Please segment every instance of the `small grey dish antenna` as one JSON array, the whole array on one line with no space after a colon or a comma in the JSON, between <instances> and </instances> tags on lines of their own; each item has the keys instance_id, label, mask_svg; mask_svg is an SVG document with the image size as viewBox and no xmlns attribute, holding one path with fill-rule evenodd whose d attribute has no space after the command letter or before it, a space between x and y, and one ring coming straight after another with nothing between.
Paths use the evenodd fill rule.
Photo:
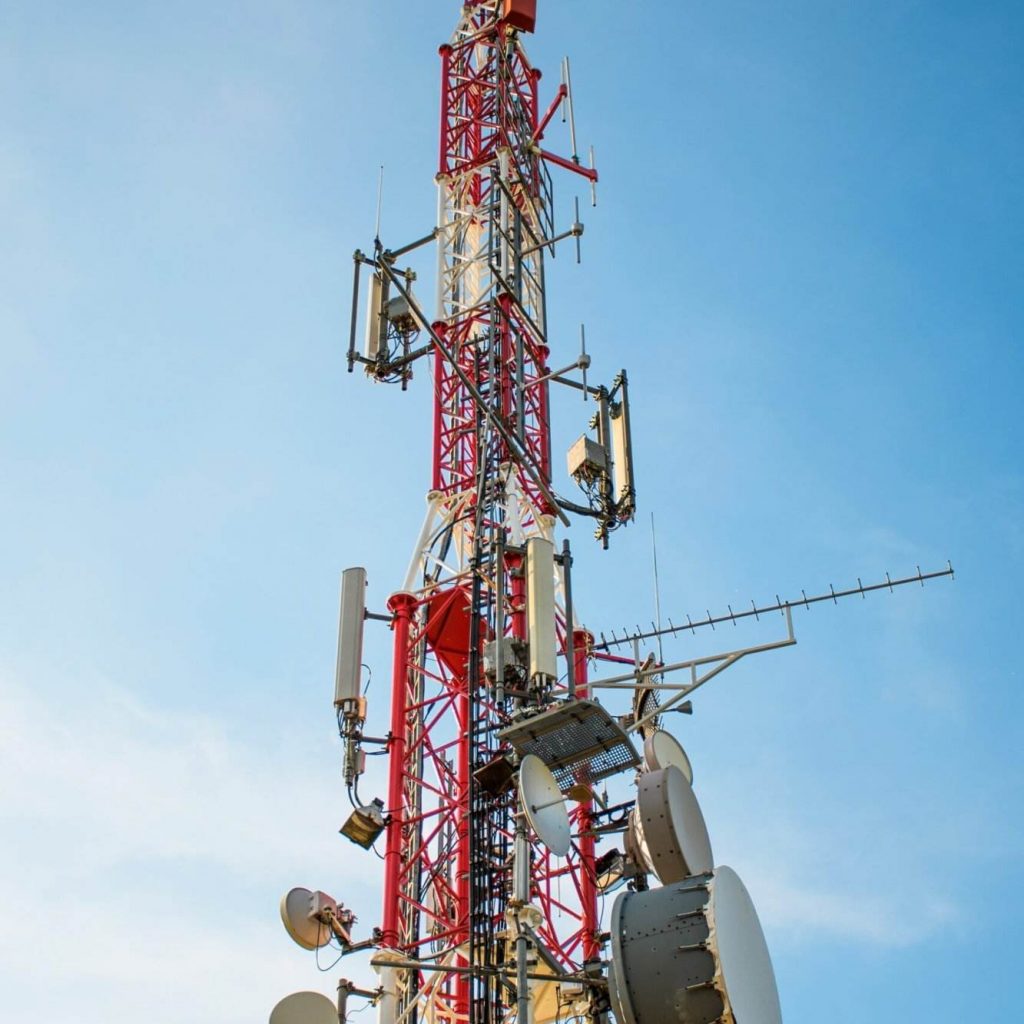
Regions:
<instances>
[{"instance_id":1,"label":"small grey dish antenna","mask_svg":"<svg viewBox=\"0 0 1024 1024\"><path fill-rule=\"evenodd\" d=\"M305 991L287 996L278 1003L271 1012L268 1024L338 1024L338 1009L332 1001L320 993Z\"/></svg>"},{"instance_id":2,"label":"small grey dish antenna","mask_svg":"<svg viewBox=\"0 0 1024 1024\"><path fill-rule=\"evenodd\" d=\"M644 761L648 771L657 771L673 765L679 769L692 786L693 780L693 772L691 763L683 747L675 737L663 729L658 729L649 734L644 741Z\"/></svg>"},{"instance_id":3,"label":"small grey dish antenna","mask_svg":"<svg viewBox=\"0 0 1024 1024\"><path fill-rule=\"evenodd\" d=\"M529 824L542 844L558 857L563 857L569 852L571 841L568 809L554 776L550 770L538 756L530 754L523 758L520 765L519 784L520 804Z\"/></svg>"},{"instance_id":4,"label":"small grey dish antenna","mask_svg":"<svg viewBox=\"0 0 1024 1024\"><path fill-rule=\"evenodd\" d=\"M323 897L323 894L313 892L305 888L298 887L292 889L282 897L280 904L280 913L283 924L290 937L301 947L308 950L313 950L324 947L332 940L332 929L314 916L323 906L318 906L316 897Z\"/></svg>"}]
</instances>

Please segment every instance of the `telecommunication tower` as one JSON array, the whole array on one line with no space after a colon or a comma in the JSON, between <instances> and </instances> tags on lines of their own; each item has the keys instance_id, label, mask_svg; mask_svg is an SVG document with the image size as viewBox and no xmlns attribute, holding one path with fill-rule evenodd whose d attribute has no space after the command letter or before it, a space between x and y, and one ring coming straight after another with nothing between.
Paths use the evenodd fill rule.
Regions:
<instances>
[{"instance_id":1,"label":"telecommunication tower","mask_svg":"<svg viewBox=\"0 0 1024 1024\"><path fill-rule=\"evenodd\" d=\"M376 1002L381 1024L542 1024L577 1017L604 1024L613 1013L619 1024L707 1024L715 1020L771 1024L780 1018L770 962L749 896L733 872L714 863L685 752L661 726L661 716L740 657L795 644L790 610L798 605L950 574L952 569L732 612L724 620L781 612L787 634L774 642L666 664L640 648L647 641L714 624L720 618L594 634L583 627L573 603L571 546L555 534L573 516L591 519L602 545L636 514L628 383L624 369L607 386L591 384L586 350L567 363L562 340L549 337L544 263L562 246L581 244L579 208L563 231L555 221L553 173L567 172L593 191L598 179L591 149L585 163L578 154L569 61L546 96L523 45L536 24L536 0L468 0L450 41L442 47L437 219L434 229L406 246L356 251L348 368L406 389L415 368L430 367L433 447L427 511L404 582L380 614L366 611L366 571L356 567L343 573L335 704L345 748L345 779L355 810L341 831L360 846L383 845L384 898L379 927L364 941L353 940L351 912L322 892L296 888L282 900L282 916L294 940L309 950L334 942L345 952L372 947L378 985L364 990L341 981L337 1014L354 994ZM385 620L394 634L388 735L376 741L364 735L367 710L362 690L362 637L366 619ZM569 388L592 402L591 430L570 446L568 469L584 495L568 501L552 485L551 385ZM375 741L388 755L387 798L363 806L357 798L365 745ZM402 267L403 256L434 243L437 253L433 314L425 312L414 271ZM274 1009L277 1022L329 1019L323 1000L302 992ZM598 791L598 782L623 775L637 787L631 799L612 805ZM567 123L568 156L548 150L545 135L559 116ZM627 714L614 717L594 695L599 689L628 700ZM599 913L599 896L621 887L610 920ZM619 835L626 848L598 852L597 843ZM601 663L615 663L618 675L591 677ZM667 681L680 670L689 673L685 684ZM639 949L637 935L661 938Z\"/></svg>"}]
</instances>

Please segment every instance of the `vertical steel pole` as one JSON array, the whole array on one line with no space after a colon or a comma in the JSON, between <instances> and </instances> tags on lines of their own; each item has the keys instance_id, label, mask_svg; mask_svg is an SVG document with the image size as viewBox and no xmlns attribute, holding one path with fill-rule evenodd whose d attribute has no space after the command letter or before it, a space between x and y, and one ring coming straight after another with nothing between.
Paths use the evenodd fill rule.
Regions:
<instances>
[{"instance_id":1,"label":"vertical steel pole","mask_svg":"<svg viewBox=\"0 0 1024 1024\"><path fill-rule=\"evenodd\" d=\"M512 633L515 638L525 641L527 633L526 620L527 616L525 582L525 569L523 555L515 554L506 554L506 563L511 571L511 576L509 589L512 614Z\"/></svg>"},{"instance_id":2,"label":"vertical steel pole","mask_svg":"<svg viewBox=\"0 0 1024 1024\"><path fill-rule=\"evenodd\" d=\"M444 44L438 48L442 63L441 70L441 96L438 175L445 175L448 170L448 129L450 76L452 49L450 44Z\"/></svg>"},{"instance_id":3,"label":"vertical steel pole","mask_svg":"<svg viewBox=\"0 0 1024 1024\"><path fill-rule=\"evenodd\" d=\"M434 372L435 388L437 392L434 403L433 416L433 458L431 490L439 493L442 489L443 434L444 424L442 412L442 396L439 391L443 387L446 375L443 356L440 349L435 349L434 358ZM442 325L438 325L437 329L440 336L446 339L446 332Z\"/></svg>"},{"instance_id":4,"label":"vertical steel pole","mask_svg":"<svg viewBox=\"0 0 1024 1024\"><path fill-rule=\"evenodd\" d=\"M571 570L572 562L570 541L566 537L563 541L562 554L562 568L565 614L565 628L567 671L567 692L570 699L574 699L577 695L574 617L571 580Z\"/></svg>"},{"instance_id":5,"label":"vertical steel pole","mask_svg":"<svg viewBox=\"0 0 1024 1024\"><path fill-rule=\"evenodd\" d=\"M593 800L589 799L580 803L581 836L579 845L581 858L580 884L583 922L583 956L585 962L600 958L598 895L595 865L595 838L591 832ZM575 658L575 678L577 695L583 698L589 697L590 691L588 684L588 653L594 637L586 630L581 628L573 630L573 646Z\"/></svg>"},{"instance_id":6,"label":"vertical steel pole","mask_svg":"<svg viewBox=\"0 0 1024 1024\"><path fill-rule=\"evenodd\" d=\"M399 942L400 903L403 839L403 793L406 768L407 739L406 732L408 684L410 671L409 642L412 616L417 604L416 598L407 593L396 593L389 599L388 607L394 614L394 660L393 665L391 721L388 748L389 758L388 817L384 863L385 880L382 931L382 946L395 948Z\"/></svg>"},{"instance_id":7,"label":"vertical steel pole","mask_svg":"<svg viewBox=\"0 0 1024 1024\"><path fill-rule=\"evenodd\" d=\"M469 948L473 909L471 900L470 777L472 752L470 742L471 720L472 709L469 691L463 679L463 688L456 700L457 721L460 732L457 747L457 788L459 808L458 812L456 870L457 875L456 888L458 896L458 945ZM455 978L456 996L456 1011L460 1018L468 1019L470 1008L470 978L463 974ZM475 652L470 651L470 657L475 657Z\"/></svg>"}]
</instances>

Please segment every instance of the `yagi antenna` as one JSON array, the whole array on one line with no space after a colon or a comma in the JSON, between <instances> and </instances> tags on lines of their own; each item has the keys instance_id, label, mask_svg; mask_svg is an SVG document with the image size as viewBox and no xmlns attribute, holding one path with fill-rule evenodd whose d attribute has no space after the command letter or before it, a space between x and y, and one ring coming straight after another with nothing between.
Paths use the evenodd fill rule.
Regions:
<instances>
[{"instance_id":1,"label":"yagi antenna","mask_svg":"<svg viewBox=\"0 0 1024 1024\"><path fill-rule=\"evenodd\" d=\"M588 392L587 371L591 362L586 350L585 324L580 323L580 336L581 352L579 364L582 374L583 394L583 402L586 403L588 396Z\"/></svg>"},{"instance_id":2,"label":"yagi antenna","mask_svg":"<svg viewBox=\"0 0 1024 1024\"><path fill-rule=\"evenodd\" d=\"M694 622L688 614L686 623L677 625L669 618L667 627L643 631L638 627L633 631L626 631L624 636L618 637L612 629L612 640L606 640L602 634L602 642L593 646L593 650L606 650L613 647L686 631L695 632L697 628L710 627L729 622L736 626L738 621L752 616L759 620L760 615L776 612L787 614L794 608L802 606L808 608L813 604L829 601L837 604L839 599L857 595L864 597L868 593L887 589L891 592L895 587L915 583L923 586L926 581L946 577L953 579L955 575L951 563L947 563L947 569L922 574L919 566L917 574L893 580L887 572L884 582L864 585L858 577L858 586L837 591L830 585L829 592L809 597L803 589L800 598L792 601L780 599L776 594L776 604L758 607L752 600L750 609L735 611L728 605L728 614L713 616L707 610L705 618Z\"/></svg>"}]
</instances>

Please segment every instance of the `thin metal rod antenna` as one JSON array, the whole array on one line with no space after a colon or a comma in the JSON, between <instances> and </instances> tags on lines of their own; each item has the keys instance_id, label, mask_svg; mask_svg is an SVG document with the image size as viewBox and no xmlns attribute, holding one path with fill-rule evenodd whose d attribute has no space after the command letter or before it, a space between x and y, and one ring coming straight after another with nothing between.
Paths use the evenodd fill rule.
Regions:
<instances>
[{"instance_id":1,"label":"thin metal rod antenna","mask_svg":"<svg viewBox=\"0 0 1024 1024\"><path fill-rule=\"evenodd\" d=\"M349 344L347 356L347 371L352 374L356 358L356 341L358 321L358 309L360 278L362 255L357 249L354 255L354 268L353 289Z\"/></svg>"},{"instance_id":2,"label":"thin metal rod antenna","mask_svg":"<svg viewBox=\"0 0 1024 1024\"><path fill-rule=\"evenodd\" d=\"M381 216L382 216L382 200L384 173L384 165L382 164L379 169L379 173L376 210L375 233L374 238L378 249L380 245Z\"/></svg>"},{"instance_id":3,"label":"thin metal rod antenna","mask_svg":"<svg viewBox=\"0 0 1024 1024\"><path fill-rule=\"evenodd\" d=\"M575 235L576 253L576 259L577 265L581 264L581 243L582 227L580 219L580 209L578 195L574 199L575 216L572 233Z\"/></svg>"},{"instance_id":4,"label":"thin metal rod antenna","mask_svg":"<svg viewBox=\"0 0 1024 1024\"><path fill-rule=\"evenodd\" d=\"M776 604L762 607L752 605L752 609L712 617L709 612L704 620L692 621L688 615L686 624L648 631L635 630L618 639L613 632L613 638L594 645L593 650L603 650L640 640L688 631L693 632L698 628L729 622L735 623L738 619L774 612L788 613L791 608L810 605L825 601L836 603L838 599L856 595L864 596L868 593L913 583L923 584L929 580L946 577L954 578L954 570L949 562L946 569L923 574L919 568L917 574L899 579L892 580L887 573L885 582L864 586L858 581L858 587L837 591L830 587L829 592L810 597L802 590L800 598L794 601L784 600L776 597Z\"/></svg>"},{"instance_id":5,"label":"thin metal rod antenna","mask_svg":"<svg viewBox=\"0 0 1024 1024\"><path fill-rule=\"evenodd\" d=\"M575 164L580 164L577 148L576 131L570 65L568 55L563 60L563 67L564 79L567 90L567 105L570 136L571 158Z\"/></svg>"},{"instance_id":6,"label":"thin metal rod antenna","mask_svg":"<svg viewBox=\"0 0 1024 1024\"><path fill-rule=\"evenodd\" d=\"M588 398L587 371L590 365L590 360L586 350L586 343L585 326L582 322L580 325L580 338L581 348L580 367L582 372L583 394L583 402L586 403Z\"/></svg>"},{"instance_id":7,"label":"thin metal rod antenna","mask_svg":"<svg viewBox=\"0 0 1024 1024\"><path fill-rule=\"evenodd\" d=\"M655 516L652 510L651 515L651 528L652 550L654 595L656 616L656 627L658 634L658 657L659 663L663 663L662 626L660 600L660 591L658 567L655 522Z\"/></svg>"},{"instance_id":8,"label":"thin metal rod antenna","mask_svg":"<svg viewBox=\"0 0 1024 1024\"><path fill-rule=\"evenodd\" d=\"M559 242L573 236L577 236L577 246L579 249L579 236L583 232L576 229L583 226L574 224L571 228L551 238L542 239L529 247L522 250L519 254L520 258L524 258L542 249L551 247L554 252L554 246Z\"/></svg>"},{"instance_id":9,"label":"thin metal rod antenna","mask_svg":"<svg viewBox=\"0 0 1024 1024\"><path fill-rule=\"evenodd\" d=\"M566 83L566 65L567 57L563 57L560 68L561 85L565 87L560 110L562 124L566 123L567 119L566 108L567 108L568 86Z\"/></svg>"}]
</instances>

